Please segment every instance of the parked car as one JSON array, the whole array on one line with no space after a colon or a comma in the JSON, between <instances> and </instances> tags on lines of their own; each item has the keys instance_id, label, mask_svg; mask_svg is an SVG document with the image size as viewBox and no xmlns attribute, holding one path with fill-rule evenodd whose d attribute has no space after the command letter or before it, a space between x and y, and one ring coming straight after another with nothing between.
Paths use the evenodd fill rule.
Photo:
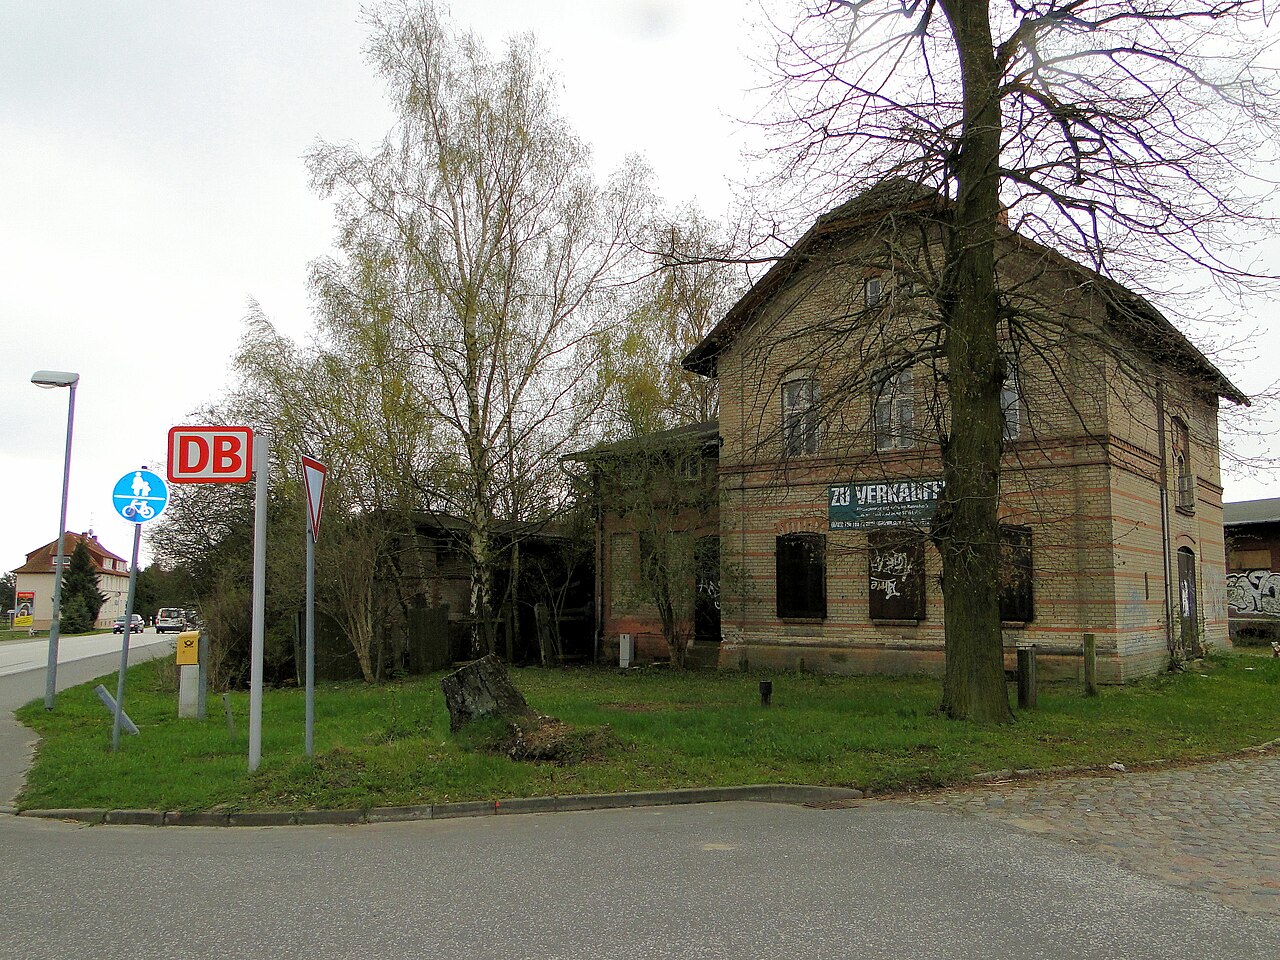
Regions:
<instances>
[{"instance_id":1,"label":"parked car","mask_svg":"<svg viewBox=\"0 0 1280 960\"><path fill-rule=\"evenodd\" d=\"M177 633L187 629L186 611L180 608L160 608L157 613L155 621L155 626L157 633L162 633L172 632Z\"/></svg>"},{"instance_id":2,"label":"parked car","mask_svg":"<svg viewBox=\"0 0 1280 960\"><path fill-rule=\"evenodd\" d=\"M144 621L140 614L133 614L130 633L141 632L144 628ZM116 617L113 624L113 633L124 633L125 616Z\"/></svg>"}]
</instances>

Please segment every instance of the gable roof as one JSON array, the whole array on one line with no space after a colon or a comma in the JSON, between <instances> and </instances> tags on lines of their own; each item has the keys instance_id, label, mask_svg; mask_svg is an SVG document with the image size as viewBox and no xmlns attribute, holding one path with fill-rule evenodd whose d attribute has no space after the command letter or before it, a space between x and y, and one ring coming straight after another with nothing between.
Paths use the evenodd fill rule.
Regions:
<instances>
[{"instance_id":1,"label":"gable roof","mask_svg":"<svg viewBox=\"0 0 1280 960\"><path fill-rule=\"evenodd\" d=\"M1223 525L1229 527L1280 522L1280 497L1237 502L1223 503Z\"/></svg>"},{"instance_id":2,"label":"gable roof","mask_svg":"<svg viewBox=\"0 0 1280 960\"><path fill-rule=\"evenodd\" d=\"M943 215L951 203L930 187L902 178L892 178L870 188L820 216L804 235L737 301L711 331L681 362L689 371L714 378L718 356L785 284L856 229L870 226L900 215L915 215L929 211ZM1134 346L1235 403L1248 406L1250 400L1162 314L1145 299L1111 279L1003 226L997 239L1010 240L1055 260L1058 264L1077 273L1105 296L1110 320Z\"/></svg>"},{"instance_id":3,"label":"gable roof","mask_svg":"<svg viewBox=\"0 0 1280 960\"><path fill-rule=\"evenodd\" d=\"M98 570L110 573L124 573L119 569L113 569L114 564L108 565L107 560L127 564L125 560L100 544L91 530L81 533L66 531L64 535L64 556L69 558L76 548L77 544L83 542ZM58 541L54 540L28 553L26 563L12 572L26 574L53 573Z\"/></svg>"}]
</instances>

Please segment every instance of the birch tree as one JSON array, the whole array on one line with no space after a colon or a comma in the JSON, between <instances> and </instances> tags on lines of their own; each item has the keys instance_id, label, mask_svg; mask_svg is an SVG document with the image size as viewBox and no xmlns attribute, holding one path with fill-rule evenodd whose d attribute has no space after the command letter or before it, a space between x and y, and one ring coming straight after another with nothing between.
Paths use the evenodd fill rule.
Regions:
<instances>
[{"instance_id":1,"label":"birch tree","mask_svg":"<svg viewBox=\"0 0 1280 960\"><path fill-rule=\"evenodd\" d=\"M578 435L587 415L570 401L595 359L589 324L601 290L615 279L627 256L627 230L643 200L642 175L632 165L601 187L593 180L589 153L557 111L556 85L531 36L515 37L495 57L475 35L458 30L431 4L398 3L370 11L368 57L385 80L398 122L370 154L349 145L319 143L308 156L314 184L336 207L339 255L315 265L316 290L333 339L359 338L376 326L409 365L411 399L431 426L437 450L436 468L420 493L424 500L464 520L472 569L471 608L475 649L493 650L495 539L499 519L521 520L520 512L542 508L502 482L518 476L535 489L553 488L556 456Z\"/></svg>"},{"instance_id":2,"label":"birch tree","mask_svg":"<svg viewBox=\"0 0 1280 960\"><path fill-rule=\"evenodd\" d=\"M648 267L640 279L618 293L615 310L617 319L597 334L601 357L590 389L600 397L603 433L633 437L685 425L710 421L718 415L717 382L685 370L679 361L710 332L741 292L745 281L733 244L724 227L692 205L668 214L654 214L639 238Z\"/></svg>"}]
</instances>

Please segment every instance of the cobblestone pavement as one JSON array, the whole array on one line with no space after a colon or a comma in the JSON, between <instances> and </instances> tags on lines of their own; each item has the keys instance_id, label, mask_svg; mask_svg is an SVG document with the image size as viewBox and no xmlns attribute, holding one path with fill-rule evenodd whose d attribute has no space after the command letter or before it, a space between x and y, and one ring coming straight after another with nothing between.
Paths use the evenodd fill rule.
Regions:
<instances>
[{"instance_id":1,"label":"cobblestone pavement","mask_svg":"<svg viewBox=\"0 0 1280 960\"><path fill-rule=\"evenodd\" d=\"M1137 873L1219 900L1240 911L1280 919L1280 752L1193 766L1033 781L1004 781L946 791L907 802L951 808L966 815L997 819L1019 829L1072 844Z\"/></svg>"}]
</instances>

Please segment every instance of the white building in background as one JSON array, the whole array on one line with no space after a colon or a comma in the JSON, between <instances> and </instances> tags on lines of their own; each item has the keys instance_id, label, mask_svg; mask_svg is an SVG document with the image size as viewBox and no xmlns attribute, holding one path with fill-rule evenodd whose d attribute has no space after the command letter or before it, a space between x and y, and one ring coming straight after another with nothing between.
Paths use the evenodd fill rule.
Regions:
<instances>
[{"instance_id":1,"label":"white building in background","mask_svg":"<svg viewBox=\"0 0 1280 960\"><path fill-rule=\"evenodd\" d=\"M78 543L83 542L93 560L97 572L99 589L106 598L95 624L100 628L110 628L115 618L124 615L127 598L129 573L128 561L103 547L91 530L79 534L68 531L64 534L64 564L68 563ZM27 554L26 562L14 571L17 578L16 593L34 592L33 629L48 630L51 623L57 544L56 539Z\"/></svg>"}]
</instances>

